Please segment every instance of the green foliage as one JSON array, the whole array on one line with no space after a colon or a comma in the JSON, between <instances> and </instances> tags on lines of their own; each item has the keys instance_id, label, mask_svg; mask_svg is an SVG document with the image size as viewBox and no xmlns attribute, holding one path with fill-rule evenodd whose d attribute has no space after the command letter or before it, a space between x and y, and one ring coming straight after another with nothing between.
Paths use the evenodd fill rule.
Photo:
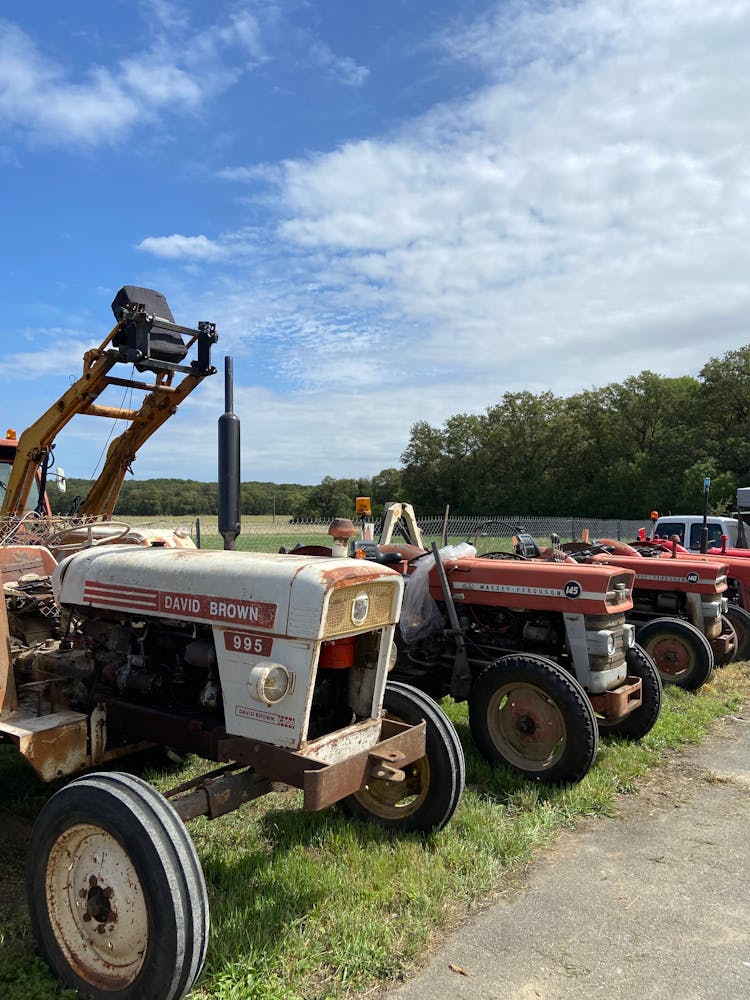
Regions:
<instances>
[{"instance_id":1,"label":"green foliage","mask_svg":"<svg viewBox=\"0 0 750 1000\"><path fill-rule=\"evenodd\" d=\"M151 479L142 481L130 480L124 482L116 508L116 516L194 516L199 514L216 516L218 512L218 486L216 482L201 482L183 479ZM297 508L302 508L308 495L315 487L293 484L277 484L269 482L249 482L241 484L240 498L242 515L272 515L276 513L296 513ZM77 501L85 498L93 484L88 480L68 478L66 492L62 495L52 483L47 490L54 513L69 514Z\"/></svg>"},{"instance_id":2,"label":"green foliage","mask_svg":"<svg viewBox=\"0 0 750 1000\"><path fill-rule=\"evenodd\" d=\"M458 413L448 418L441 428L420 420L413 425L399 468L388 467L371 478L325 478L316 486L249 481L240 488L243 515L287 514L295 518L324 521L334 517L353 517L355 496L371 496L375 518L389 500L411 501L423 515L440 511L449 503L454 514L585 514L592 517L644 518L650 510L692 512L700 508L704 475L712 477L711 508L716 512L733 509L737 486L750 484L750 345L709 360L697 377L668 378L647 370L623 380L561 398L550 392L508 392L481 414ZM125 482L116 511L116 515L176 516L217 515L218 485L174 478ZM86 495L92 483L70 478L65 496L50 485L49 494L55 513L69 513L73 497Z\"/></svg>"},{"instance_id":3,"label":"green foliage","mask_svg":"<svg viewBox=\"0 0 750 1000\"><path fill-rule=\"evenodd\" d=\"M711 505L714 511L733 509L736 488L750 481L750 345L707 362L698 379L688 376L668 378L647 370L618 383L560 398L548 391L507 393L481 416L457 415L438 429L423 421L415 423L402 458L405 493L421 511L438 511L448 502L453 513L474 514L484 512L548 515L582 512L594 517L642 517L651 509L697 511L701 505L703 476L712 478Z\"/></svg>"}]
</instances>

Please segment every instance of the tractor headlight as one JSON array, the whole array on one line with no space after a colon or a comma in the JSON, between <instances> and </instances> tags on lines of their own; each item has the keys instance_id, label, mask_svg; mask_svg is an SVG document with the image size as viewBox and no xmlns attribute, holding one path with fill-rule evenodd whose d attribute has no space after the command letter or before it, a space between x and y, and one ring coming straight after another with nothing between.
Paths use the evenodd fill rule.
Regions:
<instances>
[{"instance_id":1,"label":"tractor headlight","mask_svg":"<svg viewBox=\"0 0 750 1000\"><path fill-rule=\"evenodd\" d=\"M391 641L388 656L388 663L387 668L388 672L392 671L396 665L398 657L398 650L395 642Z\"/></svg>"},{"instance_id":2,"label":"tractor headlight","mask_svg":"<svg viewBox=\"0 0 750 1000\"><path fill-rule=\"evenodd\" d=\"M286 667L281 664L269 662L257 664L250 672L248 683L249 694L253 699L267 705L273 705L279 702L289 693L291 684L290 674Z\"/></svg>"},{"instance_id":3,"label":"tractor headlight","mask_svg":"<svg viewBox=\"0 0 750 1000\"><path fill-rule=\"evenodd\" d=\"M587 644L589 652L594 655L612 657L614 654L616 646L615 637L612 631L605 629L592 631L587 631Z\"/></svg>"},{"instance_id":4,"label":"tractor headlight","mask_svg":"<svg viewBox=\"0 0 750 1000\"><path fill-rule=\"evenodd\" d=\"M625 624L623 627L623 641L626 649L632 649L635 645L635 626L631 624Z\"/></svg>"}]
</instances>

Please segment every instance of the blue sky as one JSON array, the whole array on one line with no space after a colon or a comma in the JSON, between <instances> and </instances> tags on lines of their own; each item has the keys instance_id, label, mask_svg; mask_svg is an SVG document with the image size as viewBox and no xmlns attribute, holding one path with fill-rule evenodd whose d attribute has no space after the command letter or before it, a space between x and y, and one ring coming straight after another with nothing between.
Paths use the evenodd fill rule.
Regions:
<instances>
[{"instance_id":1,"label":"blue sky","mask_svg":"<svg viewBox=\"0 0 750 1000\"><path fill-rule=\"evenodd\" d=\"M165 294L178 322L215 321L221 334L215 357L235 357L235 409L242 420L243 478L317 483L325 476L369 475L398 464L414 420L439 423L455 412L480 412L508 390L575 392L649 368L665 375L695 374L709 357L750 342L748 264L750 228L750 6L742 0L656 0L506 3L393 0L377 3L129 0L5 3L0 14L0 200L3 222L0 276L4 425L23 429L79 374L82 351L100 342L113 324L109 302L123 283L154 287ZM216 421L222 409L223 380L210 379L139 455L135 475L216 478ZM58 443L57 457L69 475L91 476L109 428L90 420L71 426Z\"/></svg>"}]
</instances>

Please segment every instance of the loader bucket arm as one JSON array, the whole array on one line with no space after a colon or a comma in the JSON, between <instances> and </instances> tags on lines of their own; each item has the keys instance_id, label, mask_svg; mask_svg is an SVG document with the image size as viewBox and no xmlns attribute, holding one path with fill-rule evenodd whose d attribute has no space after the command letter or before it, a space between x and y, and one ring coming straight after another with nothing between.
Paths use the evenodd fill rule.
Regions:
<instances>
[{"instance_id":1,"label":"loader bucket arm","mask_svg":"<svg viewBox=\"0 0 750 1000\"><path fill-rule=\"evenodd\" d=\"M0 517L21 516L24 512L39 463L46 458L57 435L77 413L84 412L93 400L101 394L108 384L107 375L119 358L117 351L108 351L107 348L118 329L119 325L113 329L99 348L87 352L84 357L83 374L51 407L20 435L15 458L0 510Z\"/></svg>"},{"instance_id":2,"label":"loader bucket arm","mask_svg":"<svg viewBox=\"0 0 750 1000\"><path fill-rule=\"evenodd\" d=\"M129 421L131 425L110 446L104 466L78 513L92 517L111 516L127 471L141 446L177 409L179 405L205 377L217 371L210 363L210 349L217 339L214 324L200 323L196 330L176 325L163 296L148 289L125 286L116 297L112 306L118 321L99 347L85 353L82 376L21 435L0 511L0 517L19 517L25 512L37 468L49 455L56 437L76 414ZM148 392L138 409L98 405L96 400L111 385ZM153 374L153 381L148 383L132 378L119 378L109 374L117 363L132 364L138 371ZM187 364L180 363L197 342L197 359ZM173 384L176 373L184 375L177 385ZM146 312L146 308L159 309L160 315Z\"/></svg>"},{"instance_id":3,"label":"loader bucket arm","mask_svg":"<svg viewBox=\"0 0 750 1000\"><path fill-rule=\"evenodd\" d=\"M145 399L129 427L110 444L102 470L78 511L79 516L93 516L107 518L112 515L126 474L140 449L151 436L175 413L178 407L209 372L187 375L175 388L170 384L156 384Z\"/></svg>"}]
</instances>

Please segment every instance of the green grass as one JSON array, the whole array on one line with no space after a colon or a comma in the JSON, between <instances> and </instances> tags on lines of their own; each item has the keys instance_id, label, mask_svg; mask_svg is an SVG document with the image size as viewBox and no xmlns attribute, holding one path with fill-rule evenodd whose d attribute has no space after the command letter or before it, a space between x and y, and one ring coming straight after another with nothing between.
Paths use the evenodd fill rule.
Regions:
<instances>
[{"instance_id":1,"label":"green grass","mask_svg":"<svg viewBox=\"0 0 750 1000\"><path fill-rule=\"evenodd\" d=\"M563 828L571 828L584 817L608 815L614 811L618 793L632 793L645 772L687 744L700 741L715 720L736 710L750 695L750 675L746 664L717 671L712 682L695 695L670 688L658 726L641 742L634 744L603 740L595 766L580 784L555 790L526 782L504 769L492 769L475 753L468 731L466 706L447 701L445 707L458 729L467 754L467 789L456 815L445 830L429 838L390 835L377 828L348 821L333 808L314 815L301 812L299 792L276 792L216 821L197 820L190 826L207 878L212 911L212 932L205 972L193 997L232 1000L334 1000L399 979L410 966L422 960L437 932L460 919L470 906L503 888ZM0 994L7 1000L64 996L34 952L20 891L23 844L13 851L5 847L0 910ZM23 831L51 790L35 781L10 747L0 752L1 807ZM194 758L178 769L149 770L141 761L140 771L163 789L198 771L203 764Z\"/></svg>"}]
</instances>

